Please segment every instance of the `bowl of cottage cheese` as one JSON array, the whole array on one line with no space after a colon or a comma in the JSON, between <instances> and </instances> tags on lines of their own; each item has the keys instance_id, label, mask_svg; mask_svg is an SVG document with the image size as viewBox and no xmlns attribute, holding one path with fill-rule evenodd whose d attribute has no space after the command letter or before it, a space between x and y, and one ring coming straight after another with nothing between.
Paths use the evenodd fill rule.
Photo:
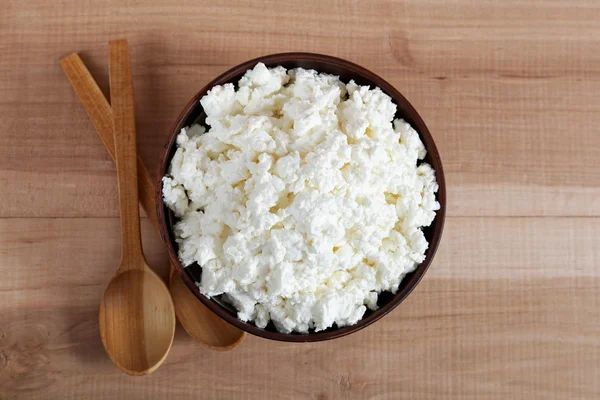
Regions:
<instances>
[{"instance_id":1,"label":"bowl of cottage cheese","mask_svg":"<svg viewBox=\"0 0 600 400\"><path fill-rule=\"evenodd\" d=\"M157 210L162 236L173 264L186 284L201 302L226 321L250 333L267 338L288 341L316 341L336 338L360 330L384 316L409 295L430 265L440 241L445 217L445 184L441 160L432 137L420 116L405 98L382 78L355 64L329 56L306 53L287 53L261 57L242 64L220 75L195 95L175 122L162 155L157 193Z\"/></svg>"}]
</instances>

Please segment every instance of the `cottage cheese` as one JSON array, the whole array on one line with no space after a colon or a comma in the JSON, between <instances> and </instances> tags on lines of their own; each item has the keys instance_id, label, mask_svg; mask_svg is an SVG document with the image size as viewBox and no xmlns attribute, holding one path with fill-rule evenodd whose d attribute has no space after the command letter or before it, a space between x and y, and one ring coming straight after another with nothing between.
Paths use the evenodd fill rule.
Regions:
<instances>
[{"instance_id":1,"label":"cottage cheese","mask_svg":"<svg viewBox=\"0 0 600 400\"><path fill-rule=\"evenodd\" d=\"M368 308L375 309L380 291L396 291L402 278L423 261L428 244L420 228L431 224L439 207L434 195L438 188L434 171L428 164L417 162L427 154L417 132L403 120L395 119L396 105L378 88L342 83L338 77L301 69L267 68L260 63L242 77L236 89L232 83L214 87L201 100L209 130L198 124L182 130L177 139L177 150L172 160L169 174L162 179L164 200L178 219L175 229L181 262L186 266L196 262L203 267L199 290L208 297L220 295L237 309L239 318L264 328L270 320L281 333L320 331L335 324L340 327L356 323Z\"/></svg>"}]
</instances>

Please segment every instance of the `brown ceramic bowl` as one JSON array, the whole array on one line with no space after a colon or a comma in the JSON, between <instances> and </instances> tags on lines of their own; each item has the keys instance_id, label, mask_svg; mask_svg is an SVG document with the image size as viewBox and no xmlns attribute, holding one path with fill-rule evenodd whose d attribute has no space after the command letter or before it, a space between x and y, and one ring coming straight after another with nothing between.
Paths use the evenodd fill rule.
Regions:
<instances>
[{"instance_id":1,"label":"brown ceramic bowl","mask_svg":"<svg viewBox=\"0 0 600 400\"><path fill-rule=\"evenodd\" d=\"M424 262L403 279L396 294L389 292L381 292L378 302L379 308L375 311L368 310L360 321L354 325L341 328L333 327L321 332L310 332L306 334L286 334L278 332L271 323L264 329L238 319L233 308L217 299L210 299L201 294L194 282L201 279L201 267L195 264L184 269L177 256L177 246L173 232L173 227L176 221L174 215L163 203L161 179L157 184L156 202L161 235L167 246L170 259L186 285L203 304L226 321L247 332L262 337L277 340L293 342L311 342L339 338L364 328L386 315L406 298L420 281L431 263L440 242L445 219L446 191L442 163L433 139L426 125L412 106L394 87L377 75L353 63L330 56L308 53L283 53L260 57L243 63L218 76L197 93L185 107L175 122L170 132L168 141L162 153L158 176L162 177L166 174L176 149L176 137L182 128L197 122L203 123L205 116L199 101L211 87L231 82L236 83L247 70L253 68L258 62L262 62L268 67L282 66L288 69L299 67L340 76L341 80L346 83L353 79L360 85L378 86L391 97L397 106L396 116L404 119L416 129L427 150L425 161L435 169L439 188L437 198L441 206L431 226L423 230L429 245Z\"/></svg>"}]
</instances>

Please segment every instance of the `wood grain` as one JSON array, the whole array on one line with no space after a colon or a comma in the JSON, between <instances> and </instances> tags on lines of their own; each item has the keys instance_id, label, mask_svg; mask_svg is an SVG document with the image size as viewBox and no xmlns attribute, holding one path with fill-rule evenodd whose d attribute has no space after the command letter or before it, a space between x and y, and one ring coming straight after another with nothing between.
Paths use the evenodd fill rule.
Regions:
<instances>
[{"instance_id":1,"label":"wood grain","mask_svg":"<svg viewBox=\"0 0 600 400\"><path fill-rule=\"evenodd\" d=\"M0 216L0 399L160 399L173 397L319 399L431 399L595 399L600 397L600 245L600 134L600 8L596 0L477 1L407 0L275 2L173 2L150 0L143 3L58 0L54 2L6 0L0 14L0 181L5 189ZM107 40L126 36L130 43L138 120L138 149L145 164L153 171L171 123L193 94L213 77L232 66L256 56L283 51L314 51L342 57L367 67L395 85L416 107L432 131L444 162L448 189L448 217L439 253L423 282L400 307L364 332L328 343L301 345L275 343L250 337L232 353L217 353L199 347L180 329L163 368L141 381L121 375L104 355L98 334L97 302L119 258L117 185L113 165L58 65L58 60L74 51L79 51L106 96L108 92ZM144 250L149 262L167 272L168 262L157 235L144 217ZM79 263L64 265L65 253Z\"/></svg>"},{"instance_id":2,"label":"wood grain","mask_svg":"<svg viewBox=\"0 0 600 400\"><path fill-rule=\"evenodd\" d=\"M0 373L0 398L42 399L56 397L117 398L193 396L201 389L207 398L259 399L277 393L279 398L437 398L593 398L600 390L597 367L600 353L598 314L599 254L591 252L600 234L600 224L592 218L450 218L436 262L413 294L386 318L354 335L327 343L299 345L272 342L250 336L235 351L226 353L205 350L180 330L176 335L171 353L160 369L140 382L121 375L105 356L98 336L97 305L105 284L119 258L118 220L113 218L94 218L95 232L89 232L89 219L0 219L0 230L12 239L0 242L0 256L13 266L0 284L0 304L13 304L2 311L0 352L5 361ZM168 261L149 223L144 224L148 262L168 268ZM61 263L63 253L77 254L81 265L96 265L94 269ZM276 371L266 371L268 365L276 366Z\"/></svg>"},{"instance_id":3,"label":"wood grain","mask_svg":"<svg viewBox=\"0 0 600 400\"><path fill-rule=\"evenodd\" d=\"M109 41L109 57L108 57L114 142L119 194L119 210L121 226L121 263L117 273L122 273L129 270L135 270L151 272L143 256L140 228L137 163L136 126L134 95L128 44L126 39Z\"/></svg>"},{"instance_id":4,"label":"wood grain","mask_svg":"<svg viewBox=\"0 0 600 400\"><path fill-rule=\"evenodd\" d=\"M79 51L99 82L107 82L106 41L126 32L131 45L137 111L142 117L138 123L140 155L151 171L155 170L159 152L174 119L193 94L218 73L252 57L281 51L308 50L344 57L373 70L398 87L416 107L430 127L446 165L450 190L449 215L464 216L480 215L599 216L600 198L597 187L600 163L595 154L600 145L600 135L594 134L600 122L600 105L595 100L600 89L600 43L594 33L600 30L600 11L595 1L548 1L544 7L527 1L486 2L476 5L466 1L454 1L450 6L441 0L420 2L377 1L368 5L310 1L299 6L267 2L264 7L232 2L220 5L185 7L185 13L163 1L152 0L136 11L115 0L96 6L89 0L78 3L87 10L86 18L78 18L70 1L62 0L52 5L10 3L2 13L1 32L12 50L3 53L0 69L6 78L0 84L0 125L6 130L0 165L8 180L26 181L10 192L0 207L0 216L39 217L116 216L116 188L113 167L93 136L80 134L91 129L55 61L71 51ZM51 161L65 158L64 145L78 143L66 167ZM38 131L41 124L62 139L50 143ZM70 208L60 206L72 197L86 198ZM294 20L294 29L280 24L280 17ZM18 207L21 198L32 202L35 207ZM38 104L45 104L32 116L28 110ZM29 16L40 15L34 28ZM571 132L577 141L562 139ZM263 8L258 18L250 14ZM37 167L42 162L47 167L42 171ZM263 30L250 34L259 25ZM50 195L57 201L44 201Z\"/></svg>"}]
</instances>

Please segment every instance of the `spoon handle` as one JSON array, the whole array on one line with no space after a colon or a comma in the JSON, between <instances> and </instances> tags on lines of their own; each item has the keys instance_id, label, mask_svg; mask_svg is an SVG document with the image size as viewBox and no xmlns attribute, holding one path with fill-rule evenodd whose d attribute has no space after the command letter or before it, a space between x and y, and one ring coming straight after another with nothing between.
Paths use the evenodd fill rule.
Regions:
<instances>
[{"instance_id":1,"label":"spoon handle","mask_svg":"<svg viewBox=\"0 0 600 400\"><path fill-rule=\"evenodd\" d=\"M113 119L115 154L117 168L122 242L122 257L120 270L143 269L143 255L141 243L136 162L136 142L135 119L133 89L127 40L123 39L109 42L109 65L110 93Z\"/></svg>"},{"instance_id":2,"label":"spoon handle","mask_svg":"<svg viewBox=\"0 0 600 400\"><path fill-rule=\"evenodd\" d=\"M60 63L66 75L94 126L112 159L115 160L115 147L114 140L112 110L110 105L94 79L77 53L73 53L62 59ZM159 230L156 213L155 192L154 179L144 165L138 154L137 161L138 183L138 195L142 206L146 213L148 218L157 231Z\"/></svg>"}]
</instances>

